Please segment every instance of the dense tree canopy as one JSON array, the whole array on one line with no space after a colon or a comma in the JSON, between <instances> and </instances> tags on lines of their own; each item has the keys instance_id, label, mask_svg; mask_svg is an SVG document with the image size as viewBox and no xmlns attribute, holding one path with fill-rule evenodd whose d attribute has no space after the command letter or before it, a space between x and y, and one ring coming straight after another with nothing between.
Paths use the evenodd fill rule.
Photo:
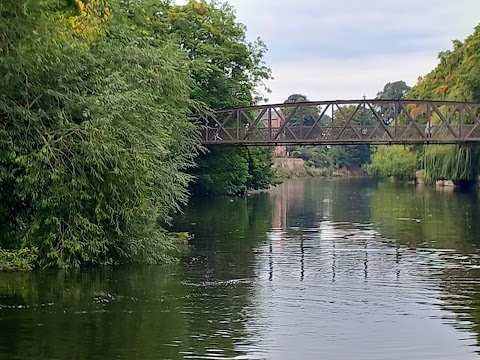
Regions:
<instances>
[{"instance_id":1,"label":"dense tree canopy","mask_svg":"<svg viewBox=\"0 0 480 360\"><path fill-rule=\"evenodd\" d=\"M186 71L187 61L173 41L149 36L129 20L127 6L111 1L108 7L100 1L82 2L67 5L62 1L5 0L0 6L0 52L0 214L0 247L11 250L26 248L37 254L39 265L67 267L88 263L109 263L127 261L159 261L167 259L168 251L173 248L173 239L158 225L158 221L168 221L170 213L186 200L189 176L182 172L192 165L198 148L194 140L194 128L187 117L192 106L190 80Z\"/></svg>"},{"instance_id":2,"label":"dense tree canopy","mask_svg":"<svg viewBox=\"0 0 480 360\"><path fill-rule=\"evenodd\" d=\"M411 87L407 85L404 81L400 80L401 81L390 82L385 85L382 91L379 91L376 96L377 99L383 99L387 100L396 99L404 99ZM392 120L393 114L386 114L389 110L388 111L389 106L385 104L379 107L379 113L383 116L387 115L387 119L389 116ZM396 110L399 112L396 114L399 114L400 110Z\"/></svg>"},{"instance_id":3,"label":"dense tree canopy","mask_svg":"<svg viewBox=\"0 0 480 360\"><path fill-rule=\"evenodd\" d=\"M480 26L477 26L473 34L468 37L464 42L457 40L453 41L453 49L441 52L438 57L439 62L435 69L425 76L419 78L418 83L405 95L411 99L421 99L480 102ZM460 180L476 180L480 172L480 150L475 146L438 146L428 145L430 146L404 148L398 147L389 150L378 148L377 153L373 158L373 165L377 172L392 175L396 167L389 163L389 158L399 160L403 156L412 161L401 161L406 166L401 173L411 174L411 164L414 158L419 159L425 168L427 178L431 180L443 179ZM387 84L383 91L378 94L379 98L392 96L396 93L403 93L406 88L400 81L392 84ZM417 116L418 120L422 121L422 109L411 107L412 114ZM432 125L439 125L442 119L435 113L432 119ZM473 123L473 119L465 114L464 119L465 123ZM458 123L459 117L453 116L452 120L453 124ZM397 167L402 165L397 163Z\"/></svg>"},{"instance_id":4,"label":"dense tree canopy","mask_svg":"<svg viewBox=\"0 0 480 360\"><path fill-rule=\"evenodd\" d=\"M476 26L474 33L463 42L457 40L453 41L453 49L439 53L439 63L436 68L424 77L420 78L418 83L408 94L408 98L480 102L480 26ZM480 152L476 146L426 146L424 150L424 162L427 176L433 179L474 180L480 173L479 162ZM434 124L440 123L440 118L434 118ZM466 121L474 121L466 117ZM459 120L454 118L454 122Z\"/></svg>"},{"instance_id":5,"label":"dense tree canopy","mask_svg":"<svg viewBox=\"0 0 480 360\"><path fill-rule=\"evenodd\" d=\"M213 109L228 107L253 105L263 97L256 91L262 88L263 81L270 78L270 69L265 65L263 58L266 48L261 39L251 43L246 40L246 27L237 22L233 8L225 3L190 0L186 5L178 6L168 3L164 4L165 15L154 21L156 32L174 36L179 39L183 51L190 61L189 72L194 84L192 98ZM243 149L238 147L217 149L213 147L198 158L198 165L192 172L196 179L190 190L197 195L231 195L244 192L248 188L268 187L273 181L272 162L272 148L251 148Z\"/></svg>"},{"instance_id":6,"label":"dense tree canopy","mask_svg":"<svg viewBox=\"0 0 480 360\"><path fill-rule=\"evenodd\" d=\"M195 126L187 119L191 111L254 104L260 100L263 81L270 78L270 71L263 60L266 47L261 41L247 42L245 26L237 21L232 7L225 3L190 0L186 5L175 5L173 1L87 0L3 0L0 4L0 207L0 268L4 259L15 259L15 252L23 255L18 264L67 267L88 264L140 261L166 261L174 247L174 239L161 226L186 200L193 175L198 179L190 189L201 195L242 193L249 188L265 187L272 183L271 148L212 148L196 159L200 148L195 139ZM480 101L480 26L465 42L455 41L453 50L440 53L440 64L407 93L409 98ZM479 173L478 150L468 147L432 147L425 150L423 157L429 176L457 179L475 178ZM397 172L407 178L419 160L418 151L407 147L393 147L388 150L376 149L372 167L379 174ZM368 147L333 148L296 148L312 158L318 166L358 166L368 161ZM401 98L409 87L402 81L387 84L377 98ZM311 105L293 121L310 127L322 110ZM294 94L287 101L308 101L305 95ZM360 112L354 120L368 123L372 120ZM342 121L340 113L335 113L337 120Z\"/></svg>"},{"instance_id":7,"label":"dense tree canopy","mask_svg":"<svg viewBox=\"0 0 480 360\"><path fill-rule=\"evenodd\" d=\"M383 90L378 92L376 98L379 99L404 99L411 87L407 85L404 81L400 80L401 81L396 81L392 83L388 83L384 86Z\"/></svg>"},{"instance_id":8,"label":"dense tree canopy","mask_svg":"<svg viewBox=\"0 0 480 360\"><path fill-rule=\"evenodd\" d=\"M255 91L270 74L262 59L266 48L260 40L250 44L245 37L245 26L236 22L233 8L220 2L191 1L180 7L169 1L48 0L39 2L31 0L5 0L0 5L0 174L0 267L28 267L34 265L67 267L85 264L143 261L154 262L167 260L174 247L174 238L160 227L186 201L192 176L186 173L194 165L199 149L194 126L187 117L193 110L252 104L260 97ZM224 190L219 193L236 193L247 189L268 186L271 179L271 154L269 149L231 149L225 152L213 152L201 159L196 173L200 180ZM213 172L202 177L202 169Z\"/></svg>"}]
</instances>

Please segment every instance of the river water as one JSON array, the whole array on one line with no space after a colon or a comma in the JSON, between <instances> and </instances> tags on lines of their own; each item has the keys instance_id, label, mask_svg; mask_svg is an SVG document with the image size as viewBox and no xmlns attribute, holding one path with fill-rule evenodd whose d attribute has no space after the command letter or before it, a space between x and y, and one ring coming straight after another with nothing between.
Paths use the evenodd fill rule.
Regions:
<instances>
[{"instance_id":1,"label":"river water","mask_svg":"<svg viewBox=\"0 0 480 360\"><path fill-rule=\"evenodd\" d=\"M290 181L266 193L253 194L244 198L193 201L182 216L175 218L173 228L194 234L188 254L177 265L116 267L67 272L43 271L28 273L0 273L0 359L366 359L447 359L458 360L479 358L480 307L480 212L477 193L442 192L363 179L343 180L306 179Z\"/></svg>"}]
</instances>

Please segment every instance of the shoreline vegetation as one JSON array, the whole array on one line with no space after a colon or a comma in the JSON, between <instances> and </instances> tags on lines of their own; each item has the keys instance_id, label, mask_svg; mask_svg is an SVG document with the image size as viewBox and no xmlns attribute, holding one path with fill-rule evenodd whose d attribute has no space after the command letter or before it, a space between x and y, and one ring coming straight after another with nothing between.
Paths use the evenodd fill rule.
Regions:
<instances>
[{"instance_id":1,"label":"shoreline vegetation","mask_svg":"<svg viewBox=\"0 0 480 360\"><path fill-rule=\"evenodd\" d=\"M213 109L258 104L268 91L263 84L273 76L264 59L267 48L261 40L247 41L245 26L237 21L234 8L218 1L190 0L184 5L177 5L172 1L64 0L4 0L0 5L0 221L0 270L77 267L129 263L167 263L178 259L179 243L185 243L185 235L172 234L166 229L171 217L187 205L190 196L244 195L247 190L263 189L280 182L283 177L273 157L273 147L240 147L204 148L198 143L196 126L188 120L191 113ZM470 146L356 146L297 146L286 149L289 159L300 159L304 164L296 175L323 176L352 176L357 172L412 181L417 169L424 169L426 182L452 178L453 182L467 182L479 176L480 150ZM376 96L381 99L404 98L480 101L480 27L464 42L454 41L454 50L440 53L438 66L411 89L402 81L387 84ZM291 94L286 102L309 101L304 94ZM292 122L306 121L294 115Z\"/></svg>"},{"instance_id":2,"label":"shoreline vegetation","mask_svg":"<svg viewBox=\"0 0 480 360\"><path fill-rule=\"evenodd\" d=\"M353 177L370 176L363 167L346 167L339 168L331 167L317 168L311 165L300 158L281 157L274 158L272 169L276 172L276 178L280 180L285 179L292 179L308 177L322 177L326 178L347 177Z\"/></svg>"},{"instance_id":3,"label":"shoreline vegetation","mask_svg":"<svg viewBox=\"0 0 480 360\"><path fill-rule=\"evenodd\" d=\"M276 178L279 179L279 183L284 180L291 179L297 179L310 177L329 178L369 177L380 178L387 178L394 182L400 182L412 184L440 187L470 187L476 182L480 187L480 179L467 181L456 181L448 179L433 179L428 177L424 169L415 171L413 176L410 178L391 176L382 176L374 175L368 163L365 167L323 168L308 167L303 159L286 157L284 158L279 157L274 159L273 169L276 173Z\"/></svg>"},{"instance_id":4,"label":"shoreline vegetation","mask_svg":"<svg viewBox=\"0 0 480 360\"><path fill-rule=\"evenodd\" d=\"M261 100L257 91L270 76L270 70L262 60L266 47L261 41L247 42L244 26L236 21L233 7L223 3L191 0L184 5L176 5L172 2L148 0L137 2L94 0L63 1L5 0L0 5L0 221L0 269L63 268L130 263L165 263L177 260L178 236L169 232L166 225L174 214L186 206L191 192L196 189L219 189L223 192L234 193L250 187L265 187L272 181L271 158L269 149L230 149L227 154L200 147L196 136L197 128L189 119L189 114L215 108L252 104Z\"/></svg>"}]
</instances>

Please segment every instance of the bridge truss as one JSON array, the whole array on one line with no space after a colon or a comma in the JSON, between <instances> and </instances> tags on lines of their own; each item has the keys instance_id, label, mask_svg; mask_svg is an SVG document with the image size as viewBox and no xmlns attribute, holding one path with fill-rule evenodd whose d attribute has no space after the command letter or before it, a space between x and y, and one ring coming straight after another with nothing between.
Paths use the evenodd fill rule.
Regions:
<instances>
[{"instance_id":1,"label":"bridge truss","mask_svg":"<svg viewBox=\"0 0 480 360\"><path fill-rule=\"evenodd\" d=\"M264 145L268 146L286 144L312 145L357 144L454 144L474 142L480 142L480 103L415 100L366 100L348 100L290 103L231 108L193 116L194 120L200 125L200 142L205 145L223 144L238 145Z\"/></svg>"}]
</instances>

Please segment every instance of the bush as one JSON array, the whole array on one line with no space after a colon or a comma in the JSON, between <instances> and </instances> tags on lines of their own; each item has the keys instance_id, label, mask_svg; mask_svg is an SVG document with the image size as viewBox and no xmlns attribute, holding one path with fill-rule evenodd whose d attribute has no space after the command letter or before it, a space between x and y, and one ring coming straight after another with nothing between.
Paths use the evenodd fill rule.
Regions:
<instances>
[{"instance_id":1,"label":"bush","mask_svg":"<svg viewBox=\"0 0 480 360\"><path fill-rule=\"evenodd\" d=\"M0 271L7 270L32 270L37 262L38 254L38 249L35 247L29 247L11 251L0 248Z\"/></svg>"},{"instance_id":2,"label":"bush","mask_svg":"<svg viewBox=\"0 0 480 360\"><path fill-rule=\"evenodd\" d=\"M389 145L387 146L377 146L374 150L371 158L372 162L367 168L369 172L373 175L385 177L389 177L391 176L401 180L411 180L415 179L415 172L418 168L419 162L419 158L416 152L411 147L402 145Z\"/></svg>"}]
</instances>

